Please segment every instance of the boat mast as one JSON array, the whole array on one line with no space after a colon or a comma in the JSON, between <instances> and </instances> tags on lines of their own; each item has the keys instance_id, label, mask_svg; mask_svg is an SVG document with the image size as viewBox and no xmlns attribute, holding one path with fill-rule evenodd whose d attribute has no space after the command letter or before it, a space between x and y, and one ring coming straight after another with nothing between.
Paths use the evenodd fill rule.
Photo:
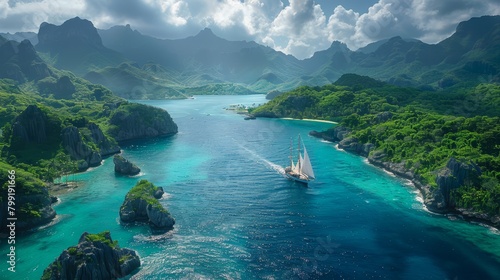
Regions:
<instances>
[{"instance_id":1,"label":"boat mast","mask_svg":"<svg viewBox=\"0 0 500 280\"><path fill-rule=\"evenodd\" d=\"M300 174L301 172L301 162L300 158L301 156L300 152L301 138L299 133L298 139L298 143L297 150L298 156L297 163L298 161L297 169Z\"/></svg>"},{"instance_id":2,"label":"boat mast","mask_svg":"<svg viewBox=\"0 0 500 280\"><path fill-rule=\"evenodd\" d=\"M290 141L290 149L289 147L290 153L289 157L290 161L290 166L292 169L293 171L293 139L291 136Z\"/></svg>"}]
</instances>

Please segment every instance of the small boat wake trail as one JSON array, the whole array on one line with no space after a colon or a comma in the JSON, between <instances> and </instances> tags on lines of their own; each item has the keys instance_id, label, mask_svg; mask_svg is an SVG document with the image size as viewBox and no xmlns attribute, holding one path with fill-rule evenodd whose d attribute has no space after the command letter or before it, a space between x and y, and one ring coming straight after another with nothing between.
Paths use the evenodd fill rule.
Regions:
<instances>
[{"instance_id":1,"label":"small boat wake trail","mask_svg":"<svg viewBox=\"0 0 500 280\"><path fill-rule=\"evenodd\" d=\"M239 143L236 144L243 150L247 151L255 160L264 164L269 168L284 176L285 176L285 169L281 166L270 161L258 154L254 151L246 147Z\"/></svg>"}]
</instances>

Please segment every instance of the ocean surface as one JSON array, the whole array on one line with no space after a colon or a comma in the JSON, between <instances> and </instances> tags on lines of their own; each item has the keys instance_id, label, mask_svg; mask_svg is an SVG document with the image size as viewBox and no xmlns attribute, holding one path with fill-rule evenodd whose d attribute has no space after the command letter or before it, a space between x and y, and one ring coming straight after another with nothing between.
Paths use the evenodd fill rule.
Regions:
<instances>
[{"instance_id":1,"label":"ocean surface","mask_svg":"<svg viewBox=\"0 0 500 280\"><path fill-rule=\"evenodd\" d=\"M55 208L59 216L54 224L24 235L17 233L17 273L7 271L7 246L3 239L0 248L2 255L0 279L39 279L43 271L64 249L76 244L83 231L94 233L109 230L120 246L138 250L143 265L131 279L500 279L500 236L498 231L479 224L468 223L455 218L430 213L425 210L415 189L406 182L370 165L362 158L336 149L334 144L308 136L308 131L327 129L331 124L307 121L270 119L244 120L242 116L223 109L231 104L258 104L266 102L263 95L245 96L198 96L192 100L160 101L140 101L147 104L168 110L179 127L179 133L173 137L133 142L123 146L123 155L143 169L139 176L127 177L114 175L112 158L106 159L101 167L62 179L78 182L79 188L60 196L61 201ZM176 219L175 230L163 235L152 235L147 225L120 225L118 212L127 192L139 179L147 179L167 191L161 202ZM309 153L317 178L307 187L284 178L283 171L288 162L290 138L301 134Z\"/></svg>"}]
</instances>

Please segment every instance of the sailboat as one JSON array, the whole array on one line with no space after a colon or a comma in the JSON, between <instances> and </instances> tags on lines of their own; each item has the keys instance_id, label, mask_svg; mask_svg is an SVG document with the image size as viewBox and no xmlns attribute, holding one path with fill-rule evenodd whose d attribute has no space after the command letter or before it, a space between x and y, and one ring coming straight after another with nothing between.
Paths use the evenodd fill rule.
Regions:
<instances>
[{"instance_id":1,"label":"sailboat","mask_svg":"<svg viewBox=\"0 0 500 280\"><path fill-rule=\"evenodd\" d=\"M315 178L314 172L306 149L305 145L301 142L300 133L298 137L297 153L297 157L296 162L294 162L293 153L293 140L291 140L290 147L290 157L289 155L290 162L290 166L285 168L285 175L290 179L306 184L310 181L314 180ZM301 147L303 151L303 154L301 154Z\"/></svg>"}]
</instances>

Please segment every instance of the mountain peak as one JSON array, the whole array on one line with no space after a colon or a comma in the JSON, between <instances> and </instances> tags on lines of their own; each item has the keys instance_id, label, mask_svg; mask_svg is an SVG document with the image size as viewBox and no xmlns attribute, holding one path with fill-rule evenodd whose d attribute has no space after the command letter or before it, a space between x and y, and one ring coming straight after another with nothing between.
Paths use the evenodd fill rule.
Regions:
<instances>
[{"instance_id":1,"label":"mountain peak","mask_svg":"<svg viewBox=\"0 0 500 280\"><path fill-rule=\"evenodd\" d=\"M207 27L205 28L198 33L195 37L206 37L204 38L213 37L217 37L212 31L210 28Z\"/></svg>"},{"instance_id":2,"label":"mountain peak","mask_svg":"<svg viewBox=\"0 0 500 280\"><path fill-rule=\"evenodd\" d=\"M86 45L91 45L95 47L102 48L102 42L97 30L94 26L91 21L77 17L64 21L62 25L58 26L44 22L40 26L38 34L39 43L36 47L41 50L51 49L54 47L58 48L63 47Z\"/></svg>"},{"instance_id":3,"label":"mountain peak","mask_svg":"<svg viewBox=\"0 0 500 280\"><path fill-rule=\"evenodd\" d=\"M345 43L338 41L333 41L330 47L330 51L331 50L335 52L339 52L337 51L344 52L349 52L350 50Z\"/></svg>"}]
</instances>

